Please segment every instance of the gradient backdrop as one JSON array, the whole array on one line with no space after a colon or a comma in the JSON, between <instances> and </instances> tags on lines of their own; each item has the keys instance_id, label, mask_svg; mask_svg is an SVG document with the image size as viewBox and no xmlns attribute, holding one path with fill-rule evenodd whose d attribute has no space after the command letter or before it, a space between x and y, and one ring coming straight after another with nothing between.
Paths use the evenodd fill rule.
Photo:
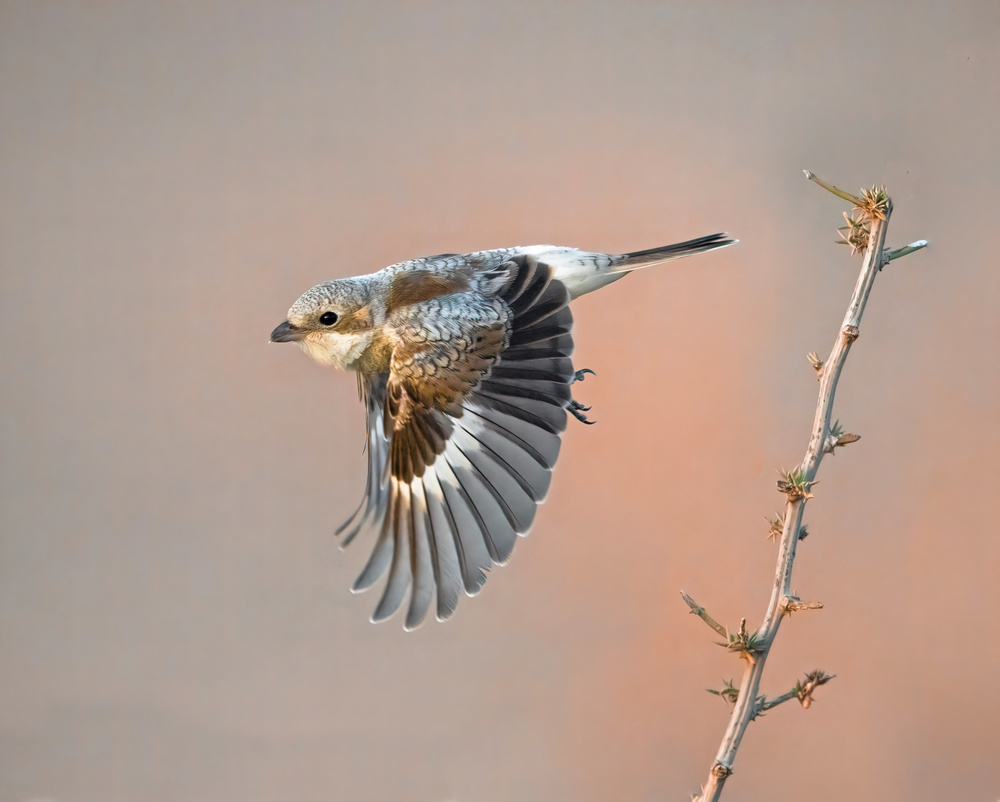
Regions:
<instances>
[{"instance_id":1,"label":"gradient backdrop","mask_svg":"<svg viewBox=\"0 0 1000 802\"><path fill-rule=\"evenodd\" d=\"M1000 285L995 234L1000 197L1000 5L994 2L878 3L0 2L0 259L2 263L2 537L0 548L0 799L4 802L366 802L683 800L702 783L727 721L727 705L704 691L741 671L678 597L684 588L727 624L761 620L776 556L763 519L781 507L775 472L802 459L818 388L804 354L830 349L860 265L833 242L845 204L803 179L803 167L847 188L884 182L897 204L888 242L932 241L880 275L840 387L836 415L863 440L823 464L794 584L801 597L826 602L824 612L797 615L782 630L763 687L777 695L814 667L838 674L809 711L787 704L751 726L726 794L734 800L998 799L1000 546L998 453ZM319 368L291 346L268 345L267 334L306 287L429 253L547 242L607 251L642 249L724 229L742 239L740 246L639 274L577 304L577 365L598 371L578 391L598 425L570 425L550 497L513 559L446 625L368 624L377 596L348 594L369 543L340 552L332 533L363 493L363 416L352 377Z\"/></svg>"}]
</instances>

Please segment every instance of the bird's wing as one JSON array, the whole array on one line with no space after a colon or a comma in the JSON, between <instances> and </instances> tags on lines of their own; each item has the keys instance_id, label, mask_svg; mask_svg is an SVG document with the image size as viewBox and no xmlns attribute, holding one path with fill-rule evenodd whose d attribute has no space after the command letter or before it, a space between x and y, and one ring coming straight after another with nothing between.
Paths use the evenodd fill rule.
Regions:
<instances>
[{"instance_id":1,"label":"bird's wing","mask_svg":"<svg viewBox=\"0 0 1000 802\"><path fill-rule=\"evenodd\" d=\"M388 580L372 619L379 621L396 611L410 590L410 603L405 625L409 629L421 623L436 593L436 616L442 620L453 614L462 591L473 596L481 587L491 566L508 561L517 535L526 534L547 491L566 422L572 380L572 320L566 286L553 278L550 266L522 254L505 263L506 277L497 294L509 312L507 322L484 322L460 337L449 337L414 348L397 348L389 375L370 382L366 391L369 433L369 463L366 496L355 515L340 529L347 543L368 524L379 528L374 550L353 589L365 590L388 570Z\"/></svg>"}]
</instances>

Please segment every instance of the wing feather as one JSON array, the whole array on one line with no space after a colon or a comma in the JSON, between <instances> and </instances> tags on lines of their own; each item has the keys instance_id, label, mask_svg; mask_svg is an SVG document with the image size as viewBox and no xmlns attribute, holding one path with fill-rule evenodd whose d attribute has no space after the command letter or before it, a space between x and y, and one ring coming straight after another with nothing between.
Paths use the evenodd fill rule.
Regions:
<instances>
[{"instance_id":1,"label":"wing feather","mask_svg":"<svg viewBox=\"0 0 1000 802\"><path fill-rule=\"evenodd\" d=\"M481 534L492 562L500 564L506 563L512 550L516 535L501 506L493 490L463 452L452 442L449 446L447 458L478 520Z\"/></svg>"},{"instance_id":2,"label":"wing feather","mask_svg":"<svg viewBox=\"0 0 1000 802\"><path fill-rule=\"evenodd\" d=\"M484 389L477 394L482 404L517 418L557 435L566 429L566 416L562 406L531 395L531 388L526 388L520 392L508 392L507 388L500 385L484 383Z\"/></svg>"},{"instance_id":3,"label":"wing feather","mask_svg":"<svg viewBox=\"0 0 1000 802\"><path fill-rule=\"evenodd\" d=\"M405 487L405 492L409 492L411 521L410 526L411 539L410 550L411 563L410 568L413 580L411 599L406 617L405 628L412 629L418 626L424 618L435 596L436 581L433 563L434 559L430 543L431 530L428 510L423 493L423 484L422 480Z\"/></svg>"},{"instance_id":4,"label":"wing feather","mask_svg":"<svg viewBox=\"0 0 1000 802\"><path fill-rule=\"evenodd\" d=\"M384 574L389 575L372 619L378 621L392 615L410 593L405 628L418 627L436 597L436 617L442 621L453 614L462 591L471 596L479 592L492 565L508 562L518 535L526 534L548 490L571 397L573 339L568 291L549 266L529 256L514 256L505 262L481 268L502 306L483 294L469 300L476 308L507 310L499 323L485 315L483 324L437 340L415 337L413 349L397 346L389 374L371 379L366 387L369 435L368 474L366 497L353 516L340 528L346 545L360 530L378 524L378 533L373 551L353 589L365 590ZM403 287L414 297L424 298L424 287Z\"/></svg>"},{"instance_id":5,"label":"wing feather","mask_svg":"<svg viewBox=\"0 0 1000 802\"><path fill-rule=\"evenodd\" d=\"M495 454L510 466L531 490L534 500L539 503L545 499L551 477L551 472L560 447L558 437L532 427L526 426L516 418L511 418L495 411L479 414L471 407L463 418L463 427L488 444ZM518 434L519 426L524 437ZM550 454L550 458L546 458L546 453Z\"/></svg>"},{"instance_id":6,"label":"wing feather","mask_svg":"<svg viewBox=\"0 0 1000 802\"><path fill-rule=\"evenodd\" d=\"M341 546L346 547L367 524L370 520L379 521L383 519L388 501L388 440L385 435L382 412L378 407L381 402L379 396L381 388L379 383L373 383L365 394L365 399L368 410L368 427L369 431L367 445L368 457L366 491L363 500L353 515L336 530L335 535L343 535Z\"/></svg>"},{"instance_id":7,"label":"wing feather","mask_svg":"<svg viewBox=\"0 0 1000 802\"><path fill-rule=\"evenodd\" d=\"M393 503L390 512L394 546L388 579L381 598L372 617L373 623L385 620L397 610L405 597L411 581L409 556L410 552L410 544L409 485L402 485L394 478L393 483Z\"/></svg>"},{"instance_id":8,"label":"wing feather","mask_svg":"<svg viewBox=\"0 0 1000 802\"><path fill-rule=\"evenodd\" d=\"M435 468L443 490L443 496L455 525L453 532L456 549L459 557L461 572L466 593L471 596L477 595L486 579L485 571L493 564L484 540L479 515L471 503L448 460L443 458Z\"/></svg>"},{"instance_id":9,"label":"wing feather","mask_svg":"<svg viewBox=\"0 0 1000 802\"><path fill-rule=\"evenodd\" d=\"M431 552L437 595L436 617L440 620L445 620L454 613L464 586L461 566L455 538L455 524L434 470L425 473L420 482L427 505L429 522L428 540Z\"/></svg>"},{"instance_id":10,"label":"wing feather","mask_svg":"<svg viewBox=\"0 0 1000 802\"><path fill-rule=\"evenodd\" d=\"M360 592L369 589L389 566L393 558L395 538L393 531L393 516L389 514L384 514L374 548L364 568L355 581L352 587L352 592Z\"/></svg>"},{"instance_id":11,"label":"wing feather","mask_svg":"<svg viewBox=\"0 0 1000 802\"><path fill-rule=\"evenodd\" d=\"M484 487L489 491L504 516L511 531L512 536L519 532L526 532L533 520L536 504L525 488L523 481L519 481L520 477L481 442L462 427L457 427L454 437L454 443L475 470ZM509 542L512 551L513 538Z\"/></svg>"}]
</instances>

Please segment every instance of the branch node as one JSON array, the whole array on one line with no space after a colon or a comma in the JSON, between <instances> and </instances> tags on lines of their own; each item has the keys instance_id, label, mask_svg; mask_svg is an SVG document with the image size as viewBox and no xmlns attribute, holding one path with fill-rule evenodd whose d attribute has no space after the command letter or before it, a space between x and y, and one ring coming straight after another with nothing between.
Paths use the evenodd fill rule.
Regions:
<instances>
[{"instance_id":1,"label":"branch node","mask_svg":"<svg viewBox=\"0 0 1000 802\"><path fill-rule=\"evenodd\" d=\"M832 455L836 447L842 447L860 440L860 435L844 432L842 427L838 420L832 426L824 442L823 453Z\"/></svg>"},{"instance_id":2,"label":"branch node","mask_svg":"<svg viewBox=\"0 0 1000 802\"><path fill-rule=\"evenodd\" d=\"M785 518L784 513L775 513L774 517L769 519L765 516L764 520L768 522L769 527L767 536L770 541L783 535ZM806 525L800 525L798 535L798 540L804 540L808 535L808 529Z\"/></svg>"},{"instance_id":3,"label":"branch node","mask_svg":"<svg viewBox=\"0 0 1000 802\"><path fill-rule=\"evenodd\" d=\"M842 238L837 244L849 245L853 255L864 252L867 248L870 241L870 224L864 217L856 218L853 213L843 212L847 225L838 229Z\"/></svg>"},{"instance_id":4,"label":"branch node","mask_svg":"<svg viewBox=\"0 0 1000 802\"><path fill-rule=\"evenodd\" d=\"M732 769L716 761L711 770L711 773L715 778L723 780L729 777L732 773Z\"/></svg>"},{"instance_id":5,"label":"branch node","mask_svg":"<svg viewBox=\"0 0 1000 802\"><path fill-rule=\"evenodd\" d=\"M805 683L798 682L793 690L805 710L808 709L813 701L813 693L816 688L832 680L837 675L827 675L823 670L816 670L806 675Z\"/></svg>"},{"instance_id":6,"label":"branch node","mask_svg":"<svg viewBox=\"0 0 1000 802\"><path fill-rule=\"evenodd\" d=\"M812 498L811 488L819 482L807 480L805 471L800 467L790 471L779 470L780 477L776 483L777 489L788 497L789 501Z\"/></svg>"},{"instance_id":7,"label":"branch node","mask_svg":"<svg viewBox=\"0 0 1000 802\"><path fill-rule=\"evenodd\" d=\"M786 596L782 598L781 606L782 610L788 614L798 611L805 610L815 610L824 608L824 604L820 602L801 602L797 596Z\"/></svg>"},{"instance_id":8,"label":"branch node","mask_svg":"<svg viewBox=\"0 0 1000 802\"><path fill-rule=\"evenodd\" d=\"M761 644L761 640L757 634L748 632L746 618L742 618L738 632L734 634L726 632L727 642L718 644L726 647L729 651L738 652L741 657L753 662L756 656L766 651Z\"/></svg>"},{"instance_id":9,"label":"branch node","mask_svg":"<svg viewBox=\"0 0 1000 802\"><path fill-rule=\"evenodd\" d=\"M854 325L847 325L842 330L842 335L847 343L852 343L857 340L860 334L860 330L858 326Z\"/></svg>"},{"instance_id":10,"label":"branch node","mask_svg":"<svg viewBox=\"0 0 1000 802\"><path fill-rule=\"evenodd\" d=\"M861 199L855 206L855 211L861 212L862 220L870 223L877 220L886 221L891 209L891 201L884 186L877 185L868 190L862 189Z\"/></svg>"},{"instance_id":11,"label":"branch node","mask_svg":"<svg viewBox=\"0 0 1000 802\"><path fill-rule=\"evenodd\" d=\"M723 681L723 688L721 691L712 689L705 689L709 693L720 697L731 705L735 704L738 698L739 690L733 683L732 679Z\"/></svg>"}]
</instances>

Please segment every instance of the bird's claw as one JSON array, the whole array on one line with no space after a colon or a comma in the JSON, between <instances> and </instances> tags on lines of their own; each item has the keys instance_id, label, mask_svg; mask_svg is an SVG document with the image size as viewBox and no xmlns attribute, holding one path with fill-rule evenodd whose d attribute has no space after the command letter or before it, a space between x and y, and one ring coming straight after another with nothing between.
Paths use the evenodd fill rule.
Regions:
<instances>
[{"instance_id":1,"label":"bird's claw","mask_svg":"<svg viewBox=\"0 0 1000 802\"><path fill-rule=\"evenodd\" d=\"M577 420L588 425L592 425L595 421L588 420L587 416L584 413L590 410L592 406L585 406L579 402L571 399L568 410ZM589 369L582 369L575 372L569 384L577 383L584 380L586 374L596 375L594 371Z\"/></svg>"},{"instance_id":2,"label":"bird's claw","mask_svg":"<svg viewBox=\"0 0 1000 802\"><path fill-rule=\"evenodd\" d=\"M590 410L591 406L585 406L575 400L571 400L568 410L576 419L582 423L589 425L593 425L596 421L589 420L584 413Z\"/></svg>"}]
</instances>

